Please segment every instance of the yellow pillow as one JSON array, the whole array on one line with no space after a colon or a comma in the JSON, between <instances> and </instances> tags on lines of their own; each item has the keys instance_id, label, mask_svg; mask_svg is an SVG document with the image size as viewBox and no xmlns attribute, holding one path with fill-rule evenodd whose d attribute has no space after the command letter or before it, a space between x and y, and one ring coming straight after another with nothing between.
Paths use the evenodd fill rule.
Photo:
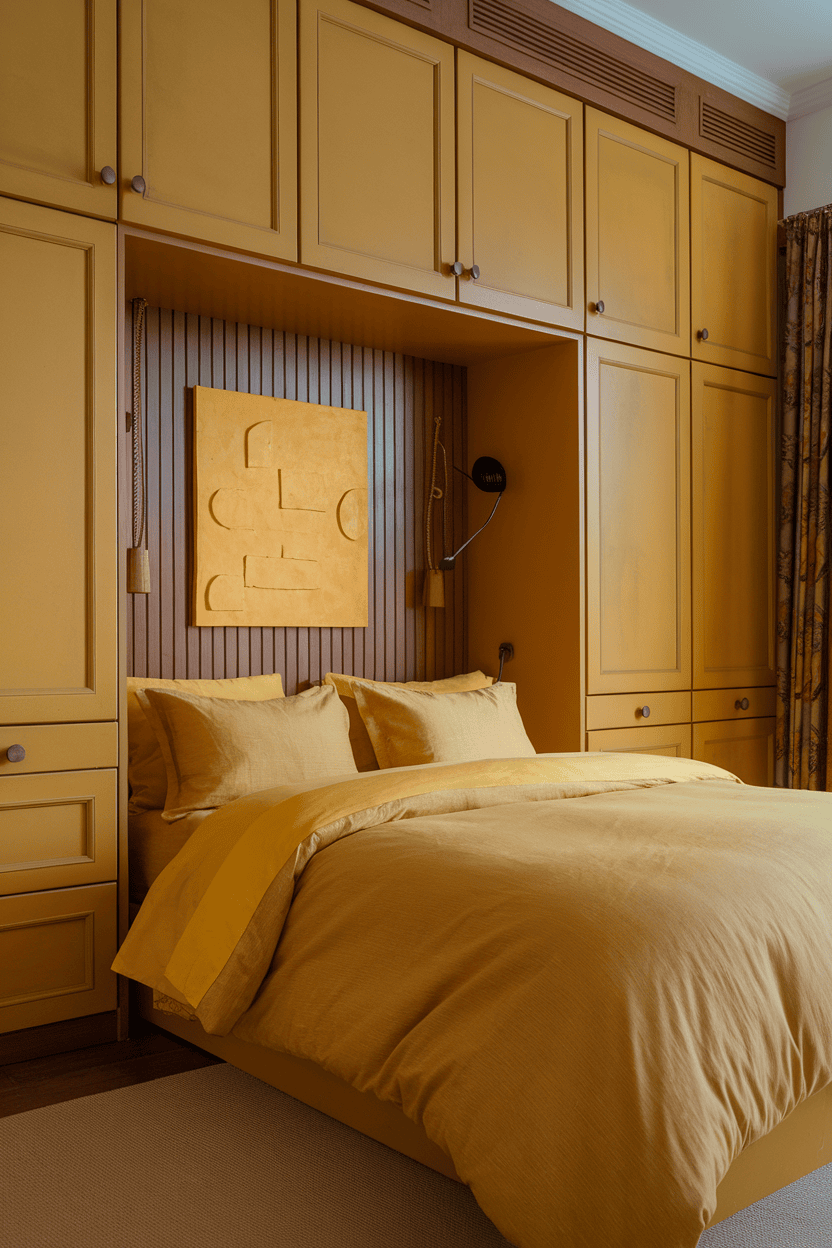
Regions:
<instances>
[{"instance_id":1,"label":"yellow pillow","mask_svg":"<svg viewBox=\"0 0 832 1248\"><path fill-rule=\"evenodd\" d=\"M137 691L150 688L218 698L256 700L274 699L284 696L280 673L239 678L179 680L143 677L127 677L128 762L128 781L131 789L129 809L130 813L151 809L162 809L165 804L167 781L165 765L157 738L136 696Z\"/></svg>"},{"instance_id":2,"label":"yellow pillow","mask_svg":"<svg viewBox=\"0 0 832 1248\"><path fill-rule=\"evenodd\" d=\"M356 685L378 687L423 690L438 693L447 693L482 688L492 684L494 678L486 676L480 671L474 672L428 682L382 682L336 673L327 673L323 683L333 685L344 702L349 715L350 729L350 739L357 768L361 772L378 769L378 764L369 735L357 707L353 691Z\"/></svg>"},{"instance_id":3,"label":"yellow pillow","mask_svg":"<svg viewBox=\"0 0 832 1248\"><path fill-rule=\"evenodd\" d=\"M503 682L486 688L441 695L426 691L382 688L378 686L355 685L354 696L381 768L440 762L458 762L489 758L528 757L536 753L525 731L516 704L516 685Z\"/></svg>"},{"instance_id":4,"label":"yellow pillow","mask_svg":"<svg viewBox=\"0 0 832 1248\"><path fill-rule=\"evenodd\" d=\"M334 690L317 686L293 696L264 701L219 699L151 689L136 692L138 698L158 738L167 769L167 799L162 817L170 823L196 810L220 807L246 794L277 786L357 773L349 742L347 714Z\"/></svg>"}]
</instances>

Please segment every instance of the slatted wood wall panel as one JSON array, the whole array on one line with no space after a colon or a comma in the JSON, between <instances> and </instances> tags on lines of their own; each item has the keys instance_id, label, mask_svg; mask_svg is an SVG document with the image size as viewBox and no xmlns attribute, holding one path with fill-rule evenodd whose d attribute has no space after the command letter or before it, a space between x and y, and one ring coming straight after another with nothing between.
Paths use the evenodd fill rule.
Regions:
<instances>
[{"instance_id":1,"label":"slatted wood wall panel","mask_svg":"<svg viewBox=\"0 0 832 1248\"><path fill-rule=\"evenodd\" d=\"M287 694L333 670L387 680L433 679L465 670L463 578L461 571L446 575L447 605L443 611L419 606L424 568L423 509L434 416L440 413L448 460L464 468L464 369L405 356L165 310L147 308L143 372L143 398L147 471L147 526L152 588L150 595L127 595L127 674L180 678L215 678L281 672ZM197 384L367 411L370 510L369 624L366 629L197 628L189 625L191 516L191 387ZM464 539L464 492L459 474L452 473L450 517L454 550ZM132 342L131 306L127 308L127 342Z\"/></svg>"}]
</instances>

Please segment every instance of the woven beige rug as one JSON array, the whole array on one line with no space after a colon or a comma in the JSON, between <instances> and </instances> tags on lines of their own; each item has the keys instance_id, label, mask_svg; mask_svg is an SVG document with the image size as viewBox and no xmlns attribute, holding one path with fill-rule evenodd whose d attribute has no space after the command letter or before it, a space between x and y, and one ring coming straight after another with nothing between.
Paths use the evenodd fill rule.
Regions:
<instances>
[{"instance_id":1,"label":"woven beige rug","mask_svg":"<svg viewBox=\"0 0 832 1248\"><path fill-rule=\"evenodd\" d=\"M212 1066L0 1119L0 1247L7 1248L503 1248L507 1245L466 1188L373 1141L229 1065ZM832 1172L832 1165L705 1233L699 1248L832 1248ZM552 1248L569 1248L553 1235Z\"/></svg>"}]
</instances>

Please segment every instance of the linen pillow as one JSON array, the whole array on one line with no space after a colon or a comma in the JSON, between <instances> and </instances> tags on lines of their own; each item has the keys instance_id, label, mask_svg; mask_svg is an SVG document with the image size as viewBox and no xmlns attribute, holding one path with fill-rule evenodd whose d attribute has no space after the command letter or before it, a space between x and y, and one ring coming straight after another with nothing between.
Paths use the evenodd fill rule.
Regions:
<instances>
[{"instance_id":1,"label":"linen pillow","mask_svg":"<svg viewBox=\"0 0 832 1248\"><path fill-rule=\"evenodd\" d=\"M147 718L137 696L138 691L148 688L175 691L196 695L228 699L267 700L285 696L280 673L246 677L218 679L172 679L137 677L127 677L128 765L128 781L130 788L129 813L164 808L167 789L167 775L164 761L156 735Z\"/></svg>"},{"instance_id":2,"label":"linen pillow","mask_svg":"<svg viewBox=\"0 0 832 1248\"><path fill-rule=\"evenodd\" d=\"M458 762L489 758L528 757L536 753L525 731L516 704L516 685L502 682L490 687L441 695L427 691L395 689L355 685L355 699L381 768L440 762Z\"/></svg>"},{"instance_id":3,"label":"linen pillow","mask_svg":"<svg viewBox=\"0 0 832 1248\"><path fill-rule=\"evenodd\" d=\"M350 727L350 739L357 768L361 772L378 769L379 765L369 736L356 704L353 690L356 685L378 687L422 690L439 693L447 693L482 688L492 684L494 678L486 676L480 671L474 672L428 682L381 682L339 673L327 673L323 682L335 687L348 712Z\"/></svg>"},{"instance_id":4,"label":"linen pillow","mask_svg":"<svg viewBox=\"0 0 832 1248\"><path fill-rule=\"evenodd\" d=\"M158 738L167 769L167 798L162 816L165 821L174 822L195 810L220 807L243 795L280 785L312 782L332 776L357 773L349 741L347 715L334 690L317 686L293 696L261 701L210 698L153 689L138 691L137 696Z\"/></svg>"}]
</instances>

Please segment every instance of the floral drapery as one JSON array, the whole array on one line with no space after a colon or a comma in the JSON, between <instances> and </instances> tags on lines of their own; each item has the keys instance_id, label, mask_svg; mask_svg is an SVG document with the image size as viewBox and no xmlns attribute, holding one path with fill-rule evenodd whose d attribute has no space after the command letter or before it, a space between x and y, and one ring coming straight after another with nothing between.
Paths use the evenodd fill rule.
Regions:
<instances>
[{"instance_id":1,"label":"floral drapery","mask_svg":"<svg viewBox=\"0 0 832 1248\"><path fill-rule=\"evenodd\" d=\"M832 703L830 689L832 606L830 602L830 427L832 423L832 205L786 219L785 313L784 318L780 525L778 560L778 686L776 756L776 784L783 786L832 791Z\"/></svg>"}]
</instances>

